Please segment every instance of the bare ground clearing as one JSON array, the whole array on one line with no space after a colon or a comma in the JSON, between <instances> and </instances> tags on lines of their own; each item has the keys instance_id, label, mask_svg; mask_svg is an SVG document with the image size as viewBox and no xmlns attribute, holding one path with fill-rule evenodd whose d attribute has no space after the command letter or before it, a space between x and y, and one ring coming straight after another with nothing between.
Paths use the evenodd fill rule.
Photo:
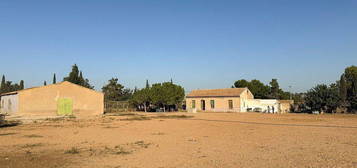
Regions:
<instances>
[{"instance_id":1,"label":"bare ground clearing","mask_svg":"<svg viewBox=\"0 0 357 168\"><path fill-rule=\"evenodd\" d=\"M243 114L231 113L200 113L196 114L182 113L156 114L134 113L91 118L57 120L48 120L12 127L0 128L0 168L39 167L84 167L133 168L171 168L175 167L198 168L222 167L226 168L251 167L357 167L357 115L320 115L292 114L280 115L247 113Z\"/></svg>"}]
</instances>

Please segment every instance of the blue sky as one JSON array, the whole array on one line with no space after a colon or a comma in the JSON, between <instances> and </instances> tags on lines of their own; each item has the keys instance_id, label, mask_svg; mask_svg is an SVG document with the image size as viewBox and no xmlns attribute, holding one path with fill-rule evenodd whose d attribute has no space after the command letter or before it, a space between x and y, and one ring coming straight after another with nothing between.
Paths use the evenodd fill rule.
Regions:
<instances>
[{"instance_id":1,"label":"blue sky","mask_svg":"<svg viewBox=\"0 0 357 168\"><path fill-rule=\"evenodd\" d=\"M351 0L238 0L231 1L217 0L149 0L145 1L131 0L82 0L34 1L1 0L0 5L0 74L5 74L7 79L16 82L24 78L26 87L41 85L44 80L51 81L53 73L57 73L57 78L62 79L69 71L74 63L78 64L84 74L99 90L110 77L117 77L127 88L144 87L146 78L152 83L174 80L188 91L193 89L220 88L230 87L237 79L258 79L267 83L273 78L277 78L282 88L287 89L291 85L294 92L304 91L320 83L331 83L338 79L345 67L357 64L357 1Z\"/></svg>"}]
</instances>

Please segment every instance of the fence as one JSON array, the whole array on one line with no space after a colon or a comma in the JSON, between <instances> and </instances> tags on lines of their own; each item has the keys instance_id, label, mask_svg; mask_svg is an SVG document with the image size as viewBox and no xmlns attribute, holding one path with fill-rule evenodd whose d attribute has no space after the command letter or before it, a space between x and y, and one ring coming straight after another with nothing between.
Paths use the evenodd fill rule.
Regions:
<instances>
[{"instance_id":1,"label":"fence","mask_svg":"<svg viewBox=\"0 0 357 168\"><path fill-rule=\"evenodd\" d=\"M109 113L124 112L131 111L130 105L128 101L106 101L105 104L105 113Z\"/></svg>"}]
</instances>

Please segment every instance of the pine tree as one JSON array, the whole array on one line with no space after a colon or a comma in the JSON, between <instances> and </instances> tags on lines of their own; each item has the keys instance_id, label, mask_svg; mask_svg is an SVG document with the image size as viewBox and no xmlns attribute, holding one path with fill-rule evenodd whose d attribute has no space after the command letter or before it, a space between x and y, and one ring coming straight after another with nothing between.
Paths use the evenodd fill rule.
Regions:
<instances>
[{"instance_id":1,"label":"pine tree","mask_svg":"<svg viewBox=\"0 0 357 168\"><path fill-rule=\"evenodd\" d=\"M56 81L56 74L54 72L53 79L53 84L54 84L58 83Z\"/></svg>"},{"instance_id":2,"label":"pine tree","mask_svg":"<svg viewBox=\"0 0 357 168\"><path fill-rule=\"evenodd\" d=\"M19 89L22 90L24 89L24 81L22 80L21 79Z\"/></svg>"},{"instance_id":3,"label":"pine tree","mask_svg":"<svg viewBox=\"0 0 357 168\"><path fill-rule=\"evenodd\" d=\"M46 80L45 82L44 80L44 86L48 85L47 84Z\"/></svg>"}]
</instances>

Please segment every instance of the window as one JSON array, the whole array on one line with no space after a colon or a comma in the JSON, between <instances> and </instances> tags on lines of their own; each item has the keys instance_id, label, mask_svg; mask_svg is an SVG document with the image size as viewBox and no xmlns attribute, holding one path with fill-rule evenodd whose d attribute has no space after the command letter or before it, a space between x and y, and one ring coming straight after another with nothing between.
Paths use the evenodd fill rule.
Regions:
<instances>
[{"instance_id":1,"label":"window","mask_svg":"<svg viewBox=\"0 0 357 168\"><path fill-rule=\"evenodd\" d=\"M211 109L214 109L215 107L215 101L214 100L210 100Z\"/></svg>"},{"instance_id":2,"label":"window","mask_svg":"<svg viewBox=\"0 0 357 168\"><path fill-rule=\"evenodd\" d=\"M233 101L232 100L228 100L229 109L233 109Z\"/></svg>"},{"instance_id":3,"label":"window","mask_svg":"<svg viewBox=\"0 0 357 168\"><path fill-rule=\"evenodd\" d=\"M192 100L192 108L196 108L196 104L195 100Z\"/></svg>"}]
</instances>

